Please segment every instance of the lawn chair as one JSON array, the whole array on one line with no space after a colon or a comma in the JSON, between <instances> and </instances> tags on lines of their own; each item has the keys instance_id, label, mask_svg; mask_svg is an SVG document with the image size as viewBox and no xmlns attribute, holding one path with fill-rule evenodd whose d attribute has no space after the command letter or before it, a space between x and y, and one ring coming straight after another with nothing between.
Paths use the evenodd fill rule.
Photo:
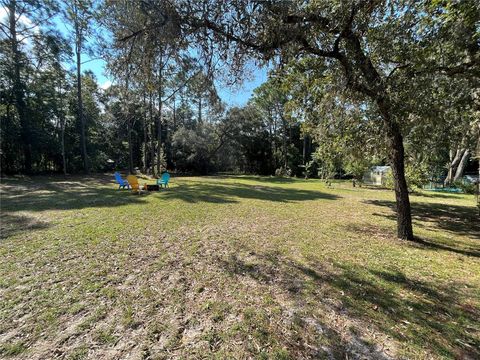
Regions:
<instances>
[{"instance_id":1,"label":"lawn chair","mask_svg":"<svg viewBox=\"0 0 480 360\"><path fill-rule=\"evenodd\" d=\"M122 179L122 178L120 174L121 173L115 172L115 174L114 174L116 182L119 184L119 189L125 189L125 188L129 189L130 187L128 181Z\"/></svg>"},{"instance_id":2,"label":"lawn chair","mask_svg":"<svg viewBox=\"0 0 480 360\"><path fill-rule=\"evenodd\" d=\"M165 188L168 187L169 180L170 178L170 174L168 172L164 172L159 180L158 178L157 181L157 185L165 187Z\"/></svg>"},{"instance_id":3,"label":"lawn chair","mask_svg":"<svg viewBox=\"0 0 480 360\"><path fill-rule=\"evenodd\" d=\"M142 192L142 189L140 185L136 176L132 175L128 175L127 178L127 180L133 192L140 193Z\"/></svg>"}]
</instances>

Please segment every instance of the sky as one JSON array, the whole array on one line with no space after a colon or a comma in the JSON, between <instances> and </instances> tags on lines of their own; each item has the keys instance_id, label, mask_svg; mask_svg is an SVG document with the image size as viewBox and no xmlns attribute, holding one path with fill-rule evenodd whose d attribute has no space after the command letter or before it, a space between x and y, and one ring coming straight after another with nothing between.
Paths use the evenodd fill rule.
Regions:
<instances>
[{"instance_id":1,"label":"sky","mask_svg":"<svg viewBox=\"0 0 480 360\"><path fill-rule=\"evenodd\" d=\"M260 68L252 65L249 69L251 73L248 79L244 80L242 84L232 87L226 86L220 82L216 83L218 92L221 99L230 107L237 106L242 106L246 104L250 98L253 92L253 90L259 86L267 80L267 68ZM112 82L104 72L106 64L104 60L92 60L82 65L83 70L89 70L94 73L101 88L108 88ZM89 58L85 55L84 55L85 61Z\"/></svg>"},{"instance_id":2,"label":"sky","mask_svg":"<svg viewBox=\"0 0 480 360\"><path fill-rule=\"evenodd\" d=\"M259 86L267 80L267 68L260 68L254 65L250 64L246 70L249 74L243 82L234 86L227 86L220 81L216 81L217 90L220 97L229 107L237 106L242 106L246 104L250 98L255 88ZM112 79L109 79L105 71L106 62L100 59L92 60L86 55L82 55L83 60L82 71L90 70L95 74L99 86L104 89L108 88L112 83ZM61 18L58 15L54 20L55 26L59 31L65 35L69 30L64 24ZM0 7L0 21L5 21L7 13L5 8ZM27 25L31 25L31 21L26 17L22 15L20 21ZM73 58L72 65L67 65L73 68Z\"/></svg>"},{"instance_id":3,"label":"sky","mask_svg":"<svg viewBox=\"0 0 480 360\"><path fill-rule=\"evenodd\" d=\"M227 86L220 81L215 82L219 96L229 107L240 106L244 106L253 94L253 90L259 86L267 80L267 75L268 69L265 67L261 68L253 64L247 64L246 70L248 73L243 82L234 86ZM106 62L101 59L91 60L87 54L82 55L83 60L82 71L90 70L95 74L99 86L104 89L108 88L112 83L113 79L109 78L105 70L106 66ZM61 19L58 16L54 21L57 29L64 34L67 34L71 30L66 27Z\"/></svg>"}]
</instances>

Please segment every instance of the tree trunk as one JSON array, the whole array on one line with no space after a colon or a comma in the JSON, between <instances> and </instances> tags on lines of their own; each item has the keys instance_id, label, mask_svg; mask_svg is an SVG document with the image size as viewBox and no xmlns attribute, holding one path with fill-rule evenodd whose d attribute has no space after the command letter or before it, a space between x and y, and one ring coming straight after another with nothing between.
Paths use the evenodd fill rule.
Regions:
<instances>
[{"instance_id":1,"label":"tree trunk","mask_svg":"<svg viewBox=\"0 0 480 360\"><path fill-rule=\"evenodd\" d=\"M283 127L282 138L282 142L284 162L284 166L285 170L287 169L288 165L287 143L287 124L282 114L281 117Z\"/></svg>"},{"instance_id":2,"label":"tree trunk","mask_svg":"<svg viewBox=\"0 0 480 360\"><path fill-rule=\"evenodd\" d=\"M444 186L450 186L454 179L454 175L456 172L459 163L462 158L463 152L464 154L464 149L457 148L455 155L454 157L453 152L451 149L449 153L450 159L449 169L448 172L447 177L444 182Z\"/></svg>"},{"instance_id":3,"label":"tree trunk","mask_svg":"<svg viewBox=\"0 0 480 360\"><path fill-rule=\"evenodd\" d=\"M155 166L154 161L155 157L154 132L155 126L154 128L153 111L153 95L151 91L149 94L149 101L150 129L150 158L151 170L151 174L154 175L155 171Z\"/></svg>"},{"instance_id":4,"label":"tree trunk","mask_svg":"<svg viewBox=\"0 0 480 360\"><path fill-rule=\"evenodd\" d=\"M361 92L372 99L377 105L382 118L387 137L387 144L390 151L390 160L394 181L396 201L397 227L397 234L399 238L409 240L414 240L411 215L411 210L409 198L408 187L406 182L404 164L404 152L403 139L399 125L396 120L392 117L392 109L383 80L370 59L365 53L362 47L360 39L352 30L346 31L346 39L351 48L354 64L342 54L338 54L337 58L341 63L345 70L349 85L353 89ZM367 87L357 86L356 80L352 75L355 68L359 69L368 85Z\"/></svg>"},{"instance_id":5,"label":"tree trunk","mask_svg":"<svg viewBox=\"0 0 480 360\"><path fill-rule=\"evenodd\" d=\"M173 98L173 131L174 133L177 129L176 111L176 96L174 93Z\"/></svg>"},{"instance_id":6,"label":"tree trunk","mask_svg":"<svg viewBox=\"0 0 480 360\"><path fill-rule=\"evenodd\" d=\"M81 72L81 63L82 37L82 33L79 22L78 17L78 10L75 4L74 6L75 16L75 25L76 47L75 45L77 76L77 112L78 120L80 124L80 140L81 154L84 170L87 175L89 172L87 151L86 144L86 126L83 111L82 87Z\"/></svg>"},{"instance_id":7,"label":"tree trunk","mask_svg":"<svg viewBox=\"0 0 480 360\"><path fill-rule=\"evenodd\" d=\"M61 150L62 156L63 174L65 175L67 174L66 161L65 142L65 119L63 114L62 113L61 126Z\"/></svg>"},{"instance_id":8,"label":"tree trunk","mask_svg":"<svg viewBox=\"0 0 480 360\"><path fill-rule=\"evenodd\" d=\"M170 143L170 147L172 164L174 169L176 168L176 160L175 149L174 149L172 144L173 140L173 136L175 133L177 129L176 107L176 96L174 93L173 98L173 130L171 134Z\"/></svg>"},{"instance_id":9,"label":"tree trunk","mask_svg":"<svg viewBox=\"0 0 480 360\"><path fill-rule=\"evenodd\" d=\"M143 121L143 136L142 167L142 171L144 174L147 172L148 164L147 160L148 152L148 138L147 117L146 98L146 94L144 91L143 96L143 108L144 112Z\"/></svg>"},{"instance_id":10,"label":"tree trunk","mask_svg":"<svg viewBox=\"0 0 480 360\"><path fill-rule=\"evenodd\" d=\"M480 122L478 122L478 131L479 129L477 140L477 150L478 170L478 177L476 186L476 190L477 204L479 214L480 216Z\"/></svg>"},{"instance_id":11,"label":"tree trunk","mask_svg":"<svg viewBox=\"0 0 480 360\"><path fill-rule=\"evenodd\" d=\"M306 165L307 151L307 135L304 135L303 142L303 149L302 153L303 159L303 165Z\"/></svg>"},{"instance_id":12,"label":"tree trunk","mask_svg":"<svg viewBox=\"0 0 480 360\"><path fill-rule=\"evenodd\" d=\"M198 102L198 122L199 124L202 123L202 100L200 95Z\"/></svg>"},{"instance_id":13,"label":"tree trunk","mask_svg":"<svg viewBox=\"0 0 480 360\"><path fill-rule=\"evenodd\" d=\"M58 99L60 107L59 111L60 131L60 141L62 160L62 170L64 175L68 174L67 173L66 166L65 139L65 130L66 122L64 110L63 95L61 91L62 91L62 79L61 77L59 78L58 89L59 99Z\"/></svg>"},{"instance_id":14,"label":"tree trunk","mask_svg":"<svg viewBox=\"0 0 480 360\"><path fill-rule=\"evenodd\" d=\"M279 108L277 108L277 114L279 115L282 125L281 134L282 132L282 142L283 162L283 166L286 170L288 165L287 146L287 130L288 132L286 119L284 117L283 113L283 109Z\"/></svg>"},{"instance_id":15,"label":"tree trunk","mask_svg":"<svg viewBox=\"0 0 480 360\"><path fill-rule=\"evenodd\" d=\"M397 236L402 239L409 240L414 240L411 215L411 208L409 198L408 188L405 176L404 163L404 153L403 138L401 134L399 126L391 117L388 102L380 97L377 101L383 120L386 130L388 146L390 150L390 161L392 168L392 172L394 179L394 183L396 202L397 226Z\"/></svg>"},{"instance_id":16,"label":"tree trunk","mask_svg":"<svg viewBox=\"0 0 480 360\"><path fill-rule=\"evenodd\" d=\"M269 115L271 120L273 124L272 141L272 145L273 157L272 155L273 163L273 167L274 171L276 170L278 165L277 162L276 154L277 152L277 143L276 139L277 129L277 123L276 118L274 118L272 113L270 109L269 110Z\"/></svg>"},{"instance_id":17,"label":"tree trunk","mask_svg":"<svg viewBox=\"0 0 480 360\"><path fill-rule=\"evenodd\" d=\"M129 159L129 173L132 174L134 173L133 168L133 154L132 143L132 139L131 132L132 134L131 125L131 118L127 119L127 125L128 139Z\"/></svg>"},{"instance_id":18,"label":"tree trunk","mask_svg":"<svg viewBox=\"0 0 480 360\"><path fill-rule=\"evenodd\" d=\"M21 128L21 133L22 147L24 159L23 158L24 171L29 175L32 171L32 160L31 141L30 126L26 107L25 96L20 74L21 66L20 52L18 48L17 33L16 25L17 21L16 16L16 0L11 0L8 5L9 15L9 28L11 40L11 48L13 59L14 76L13 79L13 91L15 99L15 104L18 115Z\"/></svg>"},{"instance_id":19,"label":"tree trunk","mask_svg":"<svg viewBox=\"0 0 480 360\"><path fill-rule=\"evenodd\" d=\"M159 112L158 117L157 140L157 176L159 176L161 172L161 165L162 143L162 109L163 105L162 96L162 75L161 68L160 66L159 73L159 86L158 90ZM161 60L160 63L161 65Z\"/></svg>"},{"instance_id":20,"label":"tree trunk","mask_svg":"<svg viewBox=\"0 0 480 360\"><path fill-rule=\"evenodd\" d=\"M454 182L457 181L461 180L463 176L464 170L466 166L470 153L468 149L466 149L463 153L462 157L457 167L457 169L453 180Z\"/></svg>"}]
</instances>

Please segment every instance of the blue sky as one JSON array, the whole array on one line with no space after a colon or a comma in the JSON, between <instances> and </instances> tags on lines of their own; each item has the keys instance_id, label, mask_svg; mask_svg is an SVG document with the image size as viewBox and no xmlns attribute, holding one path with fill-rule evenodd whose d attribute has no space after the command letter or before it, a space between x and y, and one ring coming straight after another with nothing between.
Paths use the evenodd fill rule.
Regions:
<instances>
[{"instance_id":1,"label":"blue sky","mask_svg":"<svg viewBox=\"0 0 480 360\"><path fill-rule=\"evenodd\" d=\"M247 66L248 75L244 81L239 85L233 86L231 87L227 86L220 81L216 81L217 90L221 99L229 106L242 106L246 104L250 98L253 92L253 90L259 86L267 80L267 67L261 68L249 63ZM112 81L105 72L106 62L100 59L92 60L85 53L82 57L82 71L90 70L94 73L101 88L106 88L110 85ZM58 30L64 34L66 34L72 30L67 28L60 17L57 17L54 22Z\"/></svg>"},{"instance_id":2,"label":"blue sky","mask_svg":"<svg viewBox=\"0 0 480 360\"><path fill-rule=\"evenodd\" d=\"M217 89L222 100L229 106L242 106L247 103L253 92L253 90L267 80L267 68L260 68L251 66L250 69L251 73L248 79L244 80L242 84L232 87L226 86L220 82L217 82ZM112 81L105 74L104 70L106 63L102 60L93 60L82 64L83 71L90 70L95 74L101 87L107 87ZM84 55L84 61L88 61L88 56Z\"/></svg>"},{"instance_id":3,"label":"blue sky","mask_svg":"<svg viewBox=\"0 0 480 360\"><path fill-rule=\"evenodd\" d=\"M267 73L268 69L266 67L260 68L250 63L247 67L248 76L241 84L234 86L228 86L220 81L216 82L217 89L220 97L228 106L242 106L246 104L250 98L255 88L259 86L267 80ZM82 66L82 71L91 70L95 75L100 86L104 88L108 87L111 81L105 72L105 68L106 64L104 60L97 59L90 61L90 58L85 54L81 57L84 63ZM64 23L60 16L56 16L53 21L59 31L65 35L72 31ZM6 14L6 10L2 7L0 7L0 20L4 18ZM21 20L28 25L31 21L24 16ZM73 67L73 57L72 60L72 64L67 66Z\"/></svg>"}]
</instances>

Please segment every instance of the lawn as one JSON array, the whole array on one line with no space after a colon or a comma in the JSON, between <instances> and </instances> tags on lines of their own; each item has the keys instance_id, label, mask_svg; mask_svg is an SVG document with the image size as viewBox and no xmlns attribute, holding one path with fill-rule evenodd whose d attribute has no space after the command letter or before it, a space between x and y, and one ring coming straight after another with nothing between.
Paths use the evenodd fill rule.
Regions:
<instances>
[{"instance_id":1,"label":"lawn","mask_svg":"<svg viewBox=\"0 0 480 360\"><path fill-rule=\"evenodd\" d=\"M395 238L394 197L392 191L351 187L350 183L334 183L329 188L322 181L250 177L208 177L174 178L169 190L139 196L117 189L109 176L98 175L87 178L69 177L6 178L2 180L0 259L0 357L27 359L108 359L233 358L284 359L323 358L327 359L454 358L480 358L480 224L473 195L422 193L411 196L415 231L422 243L403 242Z\"/></svg>"}]
</instances>

